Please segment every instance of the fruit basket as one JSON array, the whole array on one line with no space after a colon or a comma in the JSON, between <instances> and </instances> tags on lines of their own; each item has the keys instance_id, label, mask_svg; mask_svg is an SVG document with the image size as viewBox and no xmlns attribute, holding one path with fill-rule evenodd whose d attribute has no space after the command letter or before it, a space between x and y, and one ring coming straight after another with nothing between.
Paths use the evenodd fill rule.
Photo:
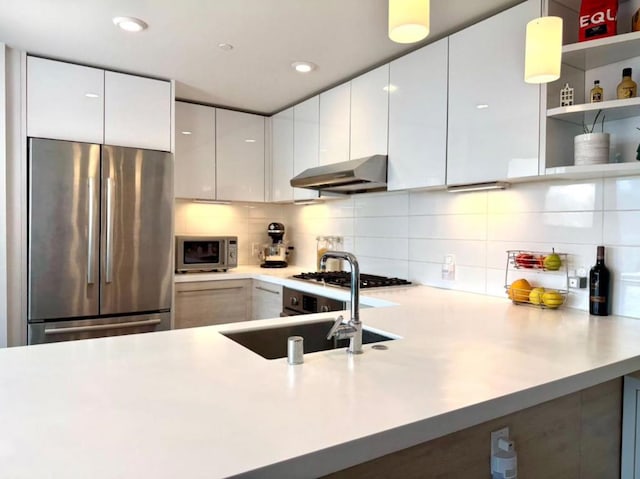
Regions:
<instances>
[{"instance_id":1,"label":"fruit basket","mask_svg":"<svg viewBox=\"0 0 640 479\"><path fill-rule=\"evenodd\" d=\"M525 304L543 308L556 309L562 306L565 302L569 291L568 264L568 255L564 253L558 253L554 250L546 252L523 250L508 250L505 274L505 291L514 304Z\"/></svg>"}]
</instances>

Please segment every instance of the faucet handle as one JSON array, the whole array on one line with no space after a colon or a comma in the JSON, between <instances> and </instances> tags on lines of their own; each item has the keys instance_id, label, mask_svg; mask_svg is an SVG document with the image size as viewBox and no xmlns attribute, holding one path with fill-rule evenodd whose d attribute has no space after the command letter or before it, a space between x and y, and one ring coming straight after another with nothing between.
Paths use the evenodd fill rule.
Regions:
<instances>
[{"instance_id":1,"label":"faucet handle","mask_svg":"<svg viewBox=\"0 0 640 479\"><path fill-rule=\"evenodd\" d=\"M344 319L342 315L339 315L336 319L333 325L329 331L327 335L328 340L332 338L336 333L336 332L341 325Z\"/></svg>"}]
</instances>

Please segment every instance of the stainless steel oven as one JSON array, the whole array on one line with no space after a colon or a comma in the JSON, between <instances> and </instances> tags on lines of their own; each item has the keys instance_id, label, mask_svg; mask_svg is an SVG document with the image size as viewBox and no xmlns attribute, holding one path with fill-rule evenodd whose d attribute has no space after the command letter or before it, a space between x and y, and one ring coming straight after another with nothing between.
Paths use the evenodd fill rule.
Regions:
<instances>
[{"instance_id":1,"label":"stainless steel oven","mask_svg":"<svg viewBox=\"0 0 640 479\"><path fill-rule=\"evenodd\" d=\"M283 287L283 307L280 317L326 312L339 311L346 309L346 302L329 298L314 294L300 291L286 287Z\"/></svg>"}]
</instances>

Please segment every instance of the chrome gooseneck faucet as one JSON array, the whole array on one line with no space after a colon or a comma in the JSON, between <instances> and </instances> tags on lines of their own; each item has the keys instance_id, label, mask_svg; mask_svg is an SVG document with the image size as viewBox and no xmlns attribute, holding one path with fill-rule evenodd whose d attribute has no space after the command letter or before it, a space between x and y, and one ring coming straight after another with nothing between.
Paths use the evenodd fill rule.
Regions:
<instances>
[{"instance_id":1,"label":"chrome gooseneck faucet","mask_svg":"<svg viewBox=\"0 0 640 479\"><path fill-rule=\"evenodd\" d=\"M322 255L320 262L320 268L322 271L326 270L326 263L328 258L345 259L351 266L350 305L351 317L347 324L342 324L343 317L339 315L327 336L327 340L335 336L338 339L350 338L350 342L348 352L352 354L360 354L363 352L362 347L362 324L359 318L359 299L360 279L359 266L356 257L351 253L339 251L328 251Z\"/></svg>"}]
</instances>

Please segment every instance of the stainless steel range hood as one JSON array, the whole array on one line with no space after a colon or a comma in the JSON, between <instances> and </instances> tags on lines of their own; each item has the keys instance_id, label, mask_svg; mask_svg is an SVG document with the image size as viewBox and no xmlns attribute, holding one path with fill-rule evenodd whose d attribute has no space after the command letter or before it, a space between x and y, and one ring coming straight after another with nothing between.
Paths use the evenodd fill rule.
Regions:
<instances>
[{"instance_id":1,"label":"stainless steel range hood","mask_svg":"<svg viewBox=\"0 0 640 479\"><path fill-rule=\"evenodd\" d=\"M387 191L387 155L374 155L369 157L307 169L289 181L291 186L329 192L349 194L378 191Z\"/></svg>"}]
</instances>

